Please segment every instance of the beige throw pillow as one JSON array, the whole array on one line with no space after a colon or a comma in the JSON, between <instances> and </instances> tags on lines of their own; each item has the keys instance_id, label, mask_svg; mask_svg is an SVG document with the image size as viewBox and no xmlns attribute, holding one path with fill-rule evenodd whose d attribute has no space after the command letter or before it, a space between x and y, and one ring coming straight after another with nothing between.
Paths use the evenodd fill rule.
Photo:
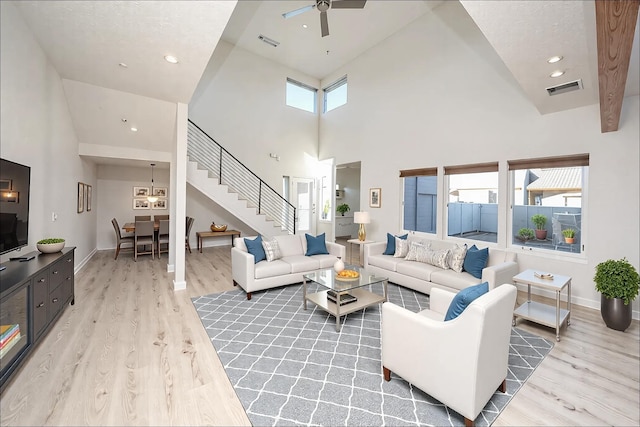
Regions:
<instances>
[{"instance_id":1,"label":"beige throw pillow","mask_svg":"<svg viewBox=\"0 0 640 427\"><path fill-rule=\"evenodd\" d=\"M430 248L431 243L427 243L412 241L410 243L408 252L406 256L405 260L412 261L420 261L420 258L424 258L426 250Z\"/></svg>"},{"instance_id":2,"label":"beige throw pillow","mask_svg":"<svg viewBox=\"0 0 640 427\"><path fill-rule=\"evenodd\" d=\"M447 249L440 250L436 250L426 249L424 256L419 258L418 261L433 265L443 269L449 269L449 266L447 262L447 258L450 251Z\"/></svg>"},{"instance_id":3,"label":"beige throw pillow","mask_svg":"<svg viewBox=\"0 0 640 427\"><path fill-rule=\"evenodd\" d=\"M409 246L410 242L406 240L395 237L396 251L395 249L394 257L399 258L405 258L407 255L409 250Z\"/></svg>"},{"instance_id":4,"label":"beige throw pillow","mask_svg":"<svg viewBox=\"0 0 640 427\"><path fill-rule=\"evenodd\" d=\"M447 258L447 262L450 268L456 272L461 273L463 269L463 265L465 257L467 250L467 244L461 245L455 244L454 248L450 250L449 257Z\"/></svg>"},{"instance_id":5,"label":"beige throw pillow","mask_svg":"<svg viewBox=\"0 0 640 427\"><path fill-rule=\"evenodd\" d=\"M263 239L262 244L266 256L266 260L269 262L282 258L282 256L277 240L275 238L268 240Z\"/></svg>"}]
</instances>

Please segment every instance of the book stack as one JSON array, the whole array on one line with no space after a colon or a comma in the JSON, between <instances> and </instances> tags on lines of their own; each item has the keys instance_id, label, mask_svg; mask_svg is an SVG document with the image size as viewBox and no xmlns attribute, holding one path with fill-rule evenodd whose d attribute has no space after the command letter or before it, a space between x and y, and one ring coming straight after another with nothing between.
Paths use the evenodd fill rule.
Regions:
<instances>
[{"instance_id":1,"label":"book stack","mask_svg":"<svg viewBox=\"0 0 640 427\"><path fill-rule=\"evenodd\" d=\"M542 279L550 280L554 278L554 276L550 273L534 272L535 277Z\"/></svg>"},{"instance_id":2,"label":"book stack","mask_svg":"<svg viewBox=\"0 0 640 427\"><path fill-rule=\"evenodd\" d=\"M21 338L20 328L19 324L13 324L11 325L0 325L0 358L4 356Z\"/></svg>"},{"instance_id":3,"label":"book stack","mask_svg":"<svg viewBox=\"0 0 640 427\"><path fill-rule=\"evenodd\" d=\"M340 306L357 301L357 297L354 296L348 293L341 293L339 294L332 290L328 290L327 293L327 299L335 303L337 302L339 295L340 305Z\"/></svg>"}]
</instances>

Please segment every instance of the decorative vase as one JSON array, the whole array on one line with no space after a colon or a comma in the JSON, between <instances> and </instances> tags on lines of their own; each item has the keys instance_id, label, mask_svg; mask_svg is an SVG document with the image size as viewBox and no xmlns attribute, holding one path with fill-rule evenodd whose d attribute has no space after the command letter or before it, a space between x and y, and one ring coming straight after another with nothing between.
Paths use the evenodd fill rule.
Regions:
<instances>
[{"instance_id":1,"label":"decorative vase","mask_svg":"<svg viewBox=\"0 0 640 427\"><path fill-rule=\"evenodd\" d=\"M342 261L340 257L339 256L336 262L335 262L333 267L336 272L338 273L344 270L345 268L344 262Z\"/></svg>"},{"instance_id":2,"label":"decorative vase","mask_svg":"<svg viewBox=\"0 0 640 427\"><path fill-rule=\"evenodd\" d=\"M42 253L53 253L61 251L64 247L65 246L65 242L61 242L59 243L43 244L37 243L37 249Z\"/></svg>"},{"instance_id":3,"label":"decorative vase","mask_svg":"<svg viewBox=\"0 0 640 427\"><path fill-rule=\"evenodd\" d=\"M537 240L546 240L547 234L547 230L540 230L536 229L535 232L535 236Z\"/></svg>"},{"instance_id":4,"label":"decorative vase","mask_svg":"<svg viewBox=\"0 0 640 427\"><path fill-rule=\"evenodd\" d=\"M624 305L624 301L620 298L607 298L605 295L601 294L601 314L606 326L612 329L624 332L630 325L632 320L632 304Z\"/></svg>"}]
</instances>

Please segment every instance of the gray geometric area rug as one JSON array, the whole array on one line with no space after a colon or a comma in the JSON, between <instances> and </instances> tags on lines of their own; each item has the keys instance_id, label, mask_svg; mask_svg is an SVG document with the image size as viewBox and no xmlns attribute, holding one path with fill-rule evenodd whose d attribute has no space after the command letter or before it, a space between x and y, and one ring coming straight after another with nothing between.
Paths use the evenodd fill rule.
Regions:
<instances>
[{"instance_id":1,"label":"gray geometric area rug","mask_svg":"<svg viewBox=\"0 0 640 427\"><path fill-rule=\"evenodd\" d=\"M411 425L455 426L464 425L464 417L394 374L390 382L384 381L381 366L380 309L379 304L343 317L341 333L335 331L335 318L309 302L307 311L302 308L302 285L293 285L255 293L249 302L244 291L237 290L193 298L193 303L232 384L253 426L286 425L352 426ZM553 347L553 343L517 328L512 328L506 393L496 392L476 420L476 425L489 426ZM415 312L429 307L429 296L392 284L388 284L388 300ZM382 284L369 289L382 294ZM308 292L315 292L315 285L308 285Z\"/></svg>"}]
</instances>

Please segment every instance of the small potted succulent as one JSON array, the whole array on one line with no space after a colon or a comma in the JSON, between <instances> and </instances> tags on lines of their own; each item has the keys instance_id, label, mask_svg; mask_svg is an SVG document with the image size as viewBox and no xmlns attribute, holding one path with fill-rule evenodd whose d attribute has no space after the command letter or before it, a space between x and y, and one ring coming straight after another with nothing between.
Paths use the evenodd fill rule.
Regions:
<instances>
[{"instance_id":1,"label":"small potted succulent","mask_svg":"<svg viewBox=\"0 0 640 427\"><path fill-rule=\"evenodd\" d=\"M348 204L344 203L337 206L336 211L340 213L343 217L344 215L344 214L350 210L350 208Z\"/></svg>"},{"instance_id":2,"label":"small potted succulent","mask_svg":"<svg viewBox=\"0 0 640 427\"><path fill-rule=\"evenodd\" d=\"M536 226L535 235L536 239L541 240L546 240L547 235L547 231L545 227L547 221L547 217L542 214L536 214L531 217L532 223Z\"/></svg>"},{"instance_id":3,"label":"small potted succulent","mask_svg":"<svg viewBox=\"0 0 640 427\"><path fill-rule=\"evenodd\" d=\"M563 230L562 233L565 239L565 242L569 244L573 244L575 241L575 230L570 228Z\"/></svg>"},{"instance_id":4,"label":"small potted succulent","mask_svg":"<svg viewBox=\"0 0 640 427\"><path fill-rule=\"evenodd\" d=\"M59 238L47 238L41 240L37 242L37 249L42 253L53 253L61 251L65 245L65 239Z\"/></svg>"},{"instance_id":5,"label":"small potted succulent","mask_svg":"<svg viewBox=\"0 0 640 427\"><path fill-rule=\"evenodd\" d=\"M534 238L534 230L529 228L521 228L518 232L517 239L521 241L526 241L535 239Z\"/></svg>"},{"instance_id":6,"label":"small potted succulent","mask_svg":"<svg viewBox=\"0 0 640 427\"><path fill-rule=\"evenodd\" d=\"M637 297L640 286L640 276L633 265L628 262L625 257L619 260L614 260L610 259L600 263L596 267L596 273L594 277L595 287L597 291L601 293L601 314L603 319L608 327L615 330L622 331L626 330L631 323L632 317L632 307L631 302Z\"/></svg>"}]
</instances>

